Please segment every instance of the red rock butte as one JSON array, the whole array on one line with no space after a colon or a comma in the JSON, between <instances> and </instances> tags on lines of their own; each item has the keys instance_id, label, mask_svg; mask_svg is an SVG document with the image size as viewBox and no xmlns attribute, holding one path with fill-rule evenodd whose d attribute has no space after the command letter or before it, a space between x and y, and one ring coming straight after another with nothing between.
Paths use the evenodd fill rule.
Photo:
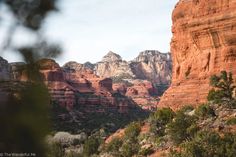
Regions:
<instances>
[{"instance_id":1,"label":"red rock butte","mask_svg":"<svg viewBox=\"0 0 236 157\"><path fill-rule=\"evenodd\" d=\"M180 0L177 4L173 12L172 17L173 24L172 29L173 35L171 43L171 48L173 67L172 83L170 88L164 94L159 105L161 107L170 107L174 109L177 109L184 105L197 105L206 102L207 93L211 87L209 85L209 79L211 75L220 73L220 71L225 70L233 73L235 79L236 77L236 0Z\"/></svg>"}]
</instances>

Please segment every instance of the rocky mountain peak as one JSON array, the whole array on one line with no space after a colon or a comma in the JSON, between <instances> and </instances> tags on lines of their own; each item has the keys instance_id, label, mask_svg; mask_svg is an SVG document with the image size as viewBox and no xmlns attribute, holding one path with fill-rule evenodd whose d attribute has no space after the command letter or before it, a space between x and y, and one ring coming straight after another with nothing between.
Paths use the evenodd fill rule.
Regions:
<instances>
[{"instance_id":1,"label":"rocky mountain peak","mask_svg":"<svg viewBox=\"0 0 236 157\"><path fill-rule=\"evenodd\" d=\"M122 60L121 56L111 51L110 51L103 57L102 62L111 62L122 61Z\"/></svg>"},{"instance_id":2,"label":"rocky mountain peak","mask_svg":"<svg viewBox=\"0 0 236 157\"><path fill-rule=\"evenodd\" d=\"M73 70L78 71L82 69L83 68L83 64L78 63L74 61L70 61L70 62L65 63L63 66L64 69L69 70Z\"/></svg>"},{"instance_id":3,"label":"rocky mountain peak","mask_svg":"<svg viewBox=\"0 0 236 157\"><path fill-rule=\"evenodd\" d=\"M95 65L90 62L85 62L83 65L84 67L92 70L94 69Z\"/></svg>"}]
</instances>

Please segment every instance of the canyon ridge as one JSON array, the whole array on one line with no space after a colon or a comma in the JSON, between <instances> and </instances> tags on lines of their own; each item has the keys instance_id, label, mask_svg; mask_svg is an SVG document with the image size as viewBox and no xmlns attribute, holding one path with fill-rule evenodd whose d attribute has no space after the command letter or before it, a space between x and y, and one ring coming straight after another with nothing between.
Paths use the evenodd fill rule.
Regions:
<instances>
[{"instance_id":1,"label":"canyon ridge","mask_svg":"<svg viewBox=\"0 0 236 157\"><path fill-rule=\"evenodd\" d=\"M117 54L110 52L103 57L101 61L94 64L88 62L81 64L74 61L71 61L60 67L58 63L51 59L42 59L37 62L41 74L41 78L47 87L51 96L51 102L56 103L72 111L74 107L79 105L88 111L93 112L117 111L121 113L126 113L133 109L137 103L142 109L155 111L160 97L170 84L171 79L172 63L171 58L169 53L160 53L159 51L149 50L140 53L134 60L128 62L124 60ZM1 81L26 82L29 80L25 70L26 64L21 62L9 63L1 57L0 65L1 64Z\"/></svg>"}]
</instances>

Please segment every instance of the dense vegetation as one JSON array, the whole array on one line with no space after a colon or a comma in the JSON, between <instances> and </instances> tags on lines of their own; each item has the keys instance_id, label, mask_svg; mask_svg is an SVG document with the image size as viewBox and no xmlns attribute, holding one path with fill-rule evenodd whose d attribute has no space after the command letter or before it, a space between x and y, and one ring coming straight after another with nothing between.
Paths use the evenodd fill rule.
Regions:
<instances>
[{"instance_id":1,"label":"dense vegetation","mask_svg":"<svg viewBox=\"0 0 236 157\"><path fill-rule=\"evenodd\" d=\"M54 131L65 131L76 134L77 133L84 132L90 135L91 134L101 129L105 130L106 134L107 135L108 135L114 132L120 128L124 127L133 121L143 120L147 118L149 114L149 112L145 111L138 107L137 108L133 108L128 114L126 113L120 113L117 111L107 111L99 113L100 112L94 112L88 111L87 106L86 108L80 107L76 107L71 111L66 110L64 107L60 107L56 102L53 102L50 111L50 115L53 126ZM92 106L94 111L96 106L94 106ZM101 106L102 105L97 105L97 106Z\"/></svg>"},{"instance_id":2,"label":"dense vegetation","mask_svg":"<svg viewBox=\"0 0 236 157\"><path fill-rule=\"evenodd\" d=\"M162 152L164 156L173 157L234 157L236 153L236 136L234 128L236 124L235 111L233 92L234 88L233 84L233 80L231 80L231 74L227 74L226 72L222 72L220 77L216 79L216 75L211 78L216 83L211 83L215 89L209 92L209 102L198 106L196 109L191 106L186 106L175 112L169 108L162 108L151 114L146 120L142 121L133 122L126 126L123 132L120 136L114 136L109 142L105 142L108 134L104 134L104 131L95 132L80 145L84 149L79 153L69 154L64 152L64 156L86 156L128 157L137 156L143 157L152 154L156 151ZM146 126L150 126L146 131L142 131ZM223 79L226 75L228 79ZM59 146L56 150L61 150ZM161 151L166 150L166 153ZM226 92L223 90L229 90ZM218 84L217 87L214 85Z\"/></svg>"}]
</instances>

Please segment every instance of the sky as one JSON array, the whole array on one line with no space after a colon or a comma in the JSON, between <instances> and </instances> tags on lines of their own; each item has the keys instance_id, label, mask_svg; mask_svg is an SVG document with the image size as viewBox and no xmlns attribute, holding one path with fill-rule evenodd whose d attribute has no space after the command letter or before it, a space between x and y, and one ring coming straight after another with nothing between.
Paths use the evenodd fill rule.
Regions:
<instances>
[{"instance_id":1,"label":"sky","mask_svg":"<svg viewBox=\"0 0 236 157\"><path fill-rule=\"evenodd\" d=\"M59 43L63 49L63 54L56 60L62 65L69 61L75 61L82 63L89 61L93 63L97 62L110 51L117 53L125 60L131 60L137 56L138 56L139 52L146 50L158 50L161 52L170 52L171 28L172 23L171 18L172 11L178 0L107 0L60 0L58 4L59 11L50 14L44 24L42 31L50 42ZM34 37L31 33L24 30L18 30L14 39L16 44L29 43ZM2 55L2 56L11 62L22 60L16 54L6 53ZM0 41L2 44L4 37L4 26L8 26L8 22L0 25ZM11 19L10 15L1 14L0 18Z\"/></svg>"}]
</instances>

